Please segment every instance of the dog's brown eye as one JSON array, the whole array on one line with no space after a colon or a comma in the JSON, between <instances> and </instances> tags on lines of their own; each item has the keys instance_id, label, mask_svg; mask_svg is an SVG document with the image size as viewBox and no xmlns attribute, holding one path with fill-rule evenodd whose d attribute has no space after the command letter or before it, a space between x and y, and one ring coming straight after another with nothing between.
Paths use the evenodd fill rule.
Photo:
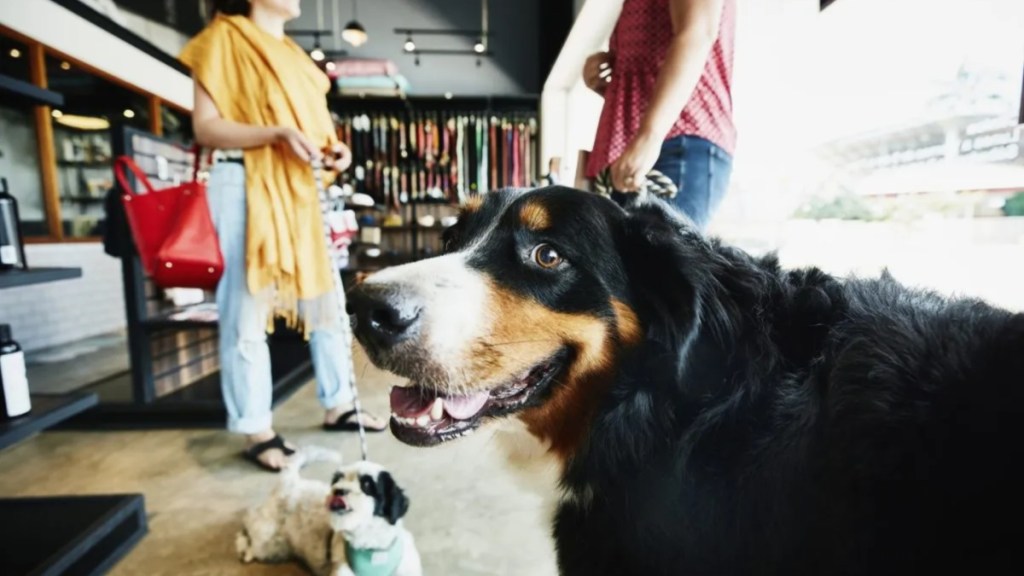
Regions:
<instances>
[{"instance_id":1,"label":"dog's brown eye","mask_svg":"<svg viewBox=\"0 0 1024 576\"><path fill-rule=\"evenodd\" d=\"M533 249L531 257L536 264L544 268L553 268L557 266L562 262L562 258L554 248L548 244L540 244Z\"/></svg>"}]
</instances>

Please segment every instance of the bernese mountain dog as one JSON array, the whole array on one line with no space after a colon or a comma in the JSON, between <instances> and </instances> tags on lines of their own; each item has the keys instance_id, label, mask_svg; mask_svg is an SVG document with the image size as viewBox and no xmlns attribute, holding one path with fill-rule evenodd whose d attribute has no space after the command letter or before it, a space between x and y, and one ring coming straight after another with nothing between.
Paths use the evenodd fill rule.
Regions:
<instances>
[{"instance_id":1,"label":"bernese mountain dog","mask_svg":"<svg viewBox=\"0 0 1024 576\"><path fill-rule=\"evenodd\" d=\"M410 380L391 392L393 435L411 446L433 446L491 426L527 477L546 486L554 499L552 524L560 573L567 575L869 575L873 574L1024 574L1024 317L977 300L904 287L886 272L877 278L837 278L815 268L784 270L774 256L756 257L707 237L658 199L642 199L625 208L602 196L563 187L495 192L468 204L445 236L445 254L374 273L347 296L357 337L374 364Z\"/></svg>"}]
</instances>

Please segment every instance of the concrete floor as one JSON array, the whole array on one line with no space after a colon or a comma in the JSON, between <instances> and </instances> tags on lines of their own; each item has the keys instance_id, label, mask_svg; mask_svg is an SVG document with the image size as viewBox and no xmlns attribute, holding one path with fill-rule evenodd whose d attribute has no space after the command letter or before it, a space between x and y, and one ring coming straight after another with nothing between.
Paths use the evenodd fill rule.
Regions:
<instances>
[{"instance_id":1,"label":"concrete floor","mask_svg":"<svg viewBox=\"0 0 1024 576\"><path fill-rule=\"evenodd\" d=\"M0 453L0 496L15 496L139 492L144 494L150 533L111 573L117 575L253 574L304 574L299 564L243 565L234 556L233 540L244 508L263 499L277 476L258 469L240 458L240 440L220 430L125 432L47 432ZM448 445L422 450L400 444L387 433L369 435L371 458L389 466L412 501L406 524L416 537L427 575L490 575L543 576L555 574L552 545L539 498L518 488L485 431ZM346 459L359 457L358 439L354 433L327 433L318 428L322 414L311 382L275 411L276 428L290 441L340 450ZM357 354L356 363L364 405L379 414L387 414L387 390L394 380L370 366L363 355ZM315 463L304 471L305 476L329 479L331 468Z\"/></svg>"}]
</instances>

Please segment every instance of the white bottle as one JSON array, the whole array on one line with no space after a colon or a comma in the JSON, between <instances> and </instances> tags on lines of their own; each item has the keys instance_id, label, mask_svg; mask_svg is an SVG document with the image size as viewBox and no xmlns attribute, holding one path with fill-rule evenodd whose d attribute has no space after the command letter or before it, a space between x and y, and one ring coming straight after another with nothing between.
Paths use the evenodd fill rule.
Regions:
<instances>
[{"instance_id":1,"label":"white bottle","mask_svg":"<svg viewBox=\"0 0 1024 576\"><path fill-rule=\"evenodd\" d=\"M28 413L31 409L31 404L23 352L17 342L12 339L10 326L6 324L0 324L0 419L11 419Z\"/></svg>"}]
</instances>

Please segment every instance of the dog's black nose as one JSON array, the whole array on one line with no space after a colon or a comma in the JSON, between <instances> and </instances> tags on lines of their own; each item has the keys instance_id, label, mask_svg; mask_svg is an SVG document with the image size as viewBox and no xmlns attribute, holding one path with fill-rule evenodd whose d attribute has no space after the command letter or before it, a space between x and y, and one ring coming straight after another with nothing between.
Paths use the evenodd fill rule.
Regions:
<instances>
[{"instance_id":1,"label":"dog's black nose","mask_svg":"<svg viewBox=\"0 0 1024 576\"><path fill-rule=\"evenodd\" d=\"M414 296L399 287L363 284L353 289L347 296L347 310L353 319L353 326L356 336L366 343L371 343L381 348L388 348L418 333L421 309Z\"/></svg>"}]
</instances>

